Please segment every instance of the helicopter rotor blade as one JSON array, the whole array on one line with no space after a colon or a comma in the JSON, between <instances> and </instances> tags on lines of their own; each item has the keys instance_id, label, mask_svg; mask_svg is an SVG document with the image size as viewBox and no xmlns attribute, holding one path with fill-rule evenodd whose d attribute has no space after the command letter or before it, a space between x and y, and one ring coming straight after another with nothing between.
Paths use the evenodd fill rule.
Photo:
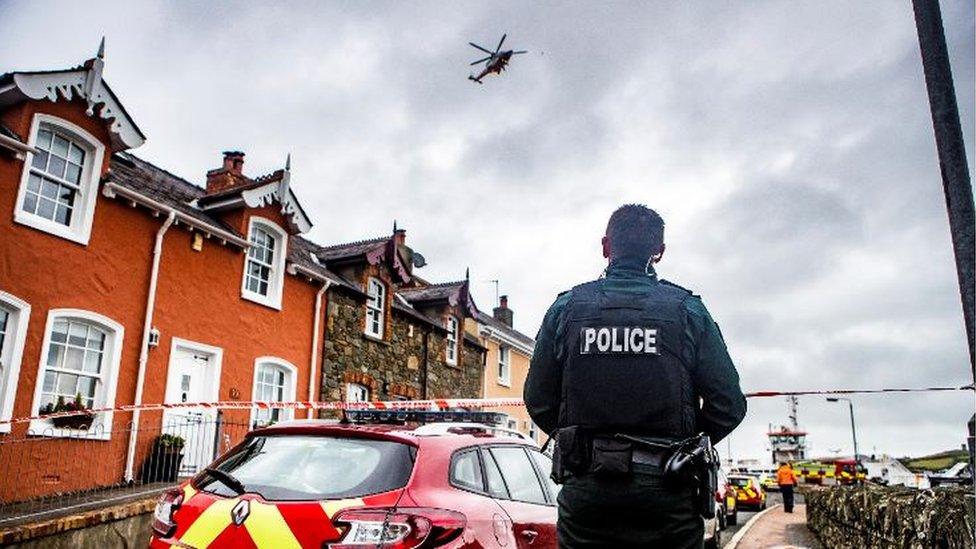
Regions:
<instances>
[{"instance_id":1,"label":"helicopter rotor blade","mask_svg":"<svg viewBox=\"0 0 976 549\"><path fill-rule=\"evenodd\" d=\"M471 63L469 64L472 66L479 64L488 60L492 58L492 56L488 56Z\"/></svg>"},{"instance_id":2,"label":"helicopter rotor blade","mask_svg":"<svg viewBox=\"0 0 976 549\"><path fill-rule=\"evenodd\" d=\"M496 48L495 53L497 53L500 49L507 36L507 32L506 34L503 34L503 36L498 44L498 45Z\"/></svg>"},{"instance_id":3,"label":"helicopter rotor blade","mask_svg":"<svg viewBox=\"0 0 976 549\"><path fill-rule=\"evenodd\" d=\"M477 49L481 50L481 51L490 55L494 55L494 52L492 52L472 42L469 42L469 44Z\"/></svg>"}]
</instances>

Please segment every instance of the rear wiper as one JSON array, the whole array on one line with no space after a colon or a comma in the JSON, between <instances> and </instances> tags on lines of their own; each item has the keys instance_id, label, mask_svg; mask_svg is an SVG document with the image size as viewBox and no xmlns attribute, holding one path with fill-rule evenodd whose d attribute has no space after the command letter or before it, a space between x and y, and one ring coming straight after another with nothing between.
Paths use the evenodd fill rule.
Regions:
<instances>
[{"instance_id":1,"label":"rear wiper","mask_svg":"<svg viewBox=\"0 0 976 549\"><path fill-rule=\"evenodd\" d=\"M208 467L204 470L212 476L217 478L217 479L239 495L245 493L246 489L243 483L231 474L227 472L212 467Z\"/></svg>"}]
</instances>

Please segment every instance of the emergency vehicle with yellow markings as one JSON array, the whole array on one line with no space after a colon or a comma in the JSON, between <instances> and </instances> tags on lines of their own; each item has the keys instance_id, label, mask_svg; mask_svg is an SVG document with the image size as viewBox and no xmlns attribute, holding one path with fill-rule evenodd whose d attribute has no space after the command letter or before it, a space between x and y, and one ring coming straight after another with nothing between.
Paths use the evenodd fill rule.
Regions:
<instances>
[{"instance_id":1,"label":"emergency vehicle with yellow markings","mask_svg":"<svg viewBox=\"0 0 976 549\"><path fill-rule=\"evenodd\" d=\"M743 509L760 510L766 508L766 492L762 487L758 478L748 475L733 474L728 477L729 481L735 488L738 508Z\"/></svg>"},{"instance_id":2,"label":"emergency vehicle with yellow markings","mask_svg":"<svg viewBox=\"0 0 976 549\"><path fill-rule=\"evenodd\" d=\"M340 549L382 546L389 549L441 547L556 547L556 496L558 488L549 478L551 460L529 439L516 432L484 424L499 422L505 416L488 412L347 411L350 421L304 420L281 423L249 433L242 442L196 476L162 495L155 509L150 548L295 548Z\"/></svg>"}]
</instances>

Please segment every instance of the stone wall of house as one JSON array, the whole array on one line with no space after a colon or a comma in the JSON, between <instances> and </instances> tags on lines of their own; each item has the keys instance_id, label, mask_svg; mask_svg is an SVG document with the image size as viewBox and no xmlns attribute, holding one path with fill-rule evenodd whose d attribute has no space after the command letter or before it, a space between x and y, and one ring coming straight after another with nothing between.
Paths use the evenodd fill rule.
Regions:
<instances>
[{"instance_id":1,"label":"stone wall of house","mask_svg":"<svg viewBox=\"0 0 976 549\"><path fill-rule=\"evenodd\" d=\"M324 338L324 361L322 369L322 400L345 400L346 383L357 383L369 387L371 400L386 400L401 396L411 399L431 397L475 398L479 396L482 358L480 350L466 345L461 357L460 367L447 366L444 359L446 342L443 334L420 322L414 322L398 312L393 311L383 341L366 336L363 332L365 311L364 303L340 292L331 292L329 296L327 329ZM424 356L425 334L428 348L427 384L426 396L424 388Z\"/></svg>"}]
</instances>

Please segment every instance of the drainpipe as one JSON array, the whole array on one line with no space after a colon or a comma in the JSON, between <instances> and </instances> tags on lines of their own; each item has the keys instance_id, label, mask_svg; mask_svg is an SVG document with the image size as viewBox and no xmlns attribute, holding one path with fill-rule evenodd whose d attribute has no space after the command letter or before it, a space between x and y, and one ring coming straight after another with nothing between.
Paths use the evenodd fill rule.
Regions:
<instances>
[{"instance_id":1,"label":"drainpipe","mask_svg":"<svg viewBox=\"0 0 976 549\"><path fill-rule=\"evenodd\" d=\"M36 153L37 149L18 140L2 134L0 134L0 146L7 148L15 152L17 158L24 158L25 153Z\"/></svg>"},{"instance_id":2,"label":"drainpipe","mask_svg":"<svg viewBox=\"0 0 976 549\"><path fill-rule=\"evenodd\" d=\"M319 343L319 337L321 322L321 313L323 298L325 294L332 284L332 280L325 280L321 289L317 292L315 300L315 308L313 326L313 334L311 343L309 384L308 389L308 401L314 401L315 384L318 360L317 354ZM307 411L307 416L310 420L313 416L314 410L310 407Z\"/></svg>"},{"instance_id":3,"label":"drainpipe","mask_svg":"<svg viewBox=\"0 0 976 549\"><path fill-rule=\"evenodd\" d=\"M428 399L428 350L430 330L429 329L424 332L423 341L423 350L422 391L421 398L425 400Z\"/></svg>"},{"instance_id":4,"label":"drainpipe","mask_svg":"<svg viewBox=\"0 0 976 549\"><path fill-rule=\"evenodd\" d=\"M146 368L148 360L149 342L152 326L159 270L162 252L163 237L175 220L177 214L170 209L168 215L156 234L153 252L152 266L145 312L144 328L143 332L139 358L134 405L138 406L142 403L143 389ZM126 481L133 481L133 470L137 439L137 435L140 416L140 411L137 407L133 412L132 427L129 434L125 474Z\"/></svg>"}]
</instances>

